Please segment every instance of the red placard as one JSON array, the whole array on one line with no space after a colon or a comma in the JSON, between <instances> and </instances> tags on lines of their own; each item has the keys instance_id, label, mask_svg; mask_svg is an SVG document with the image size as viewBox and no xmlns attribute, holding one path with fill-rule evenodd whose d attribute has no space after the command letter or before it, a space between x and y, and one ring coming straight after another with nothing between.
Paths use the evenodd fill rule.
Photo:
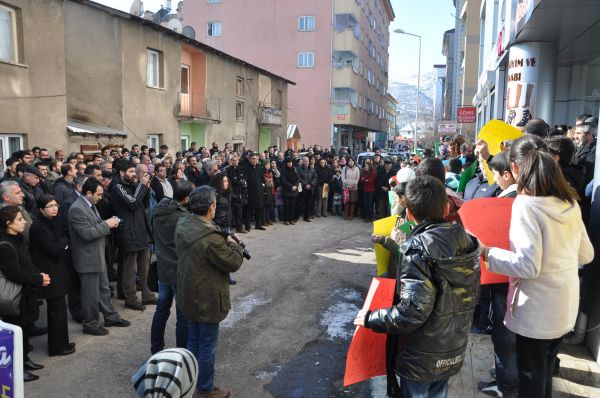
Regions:
<instances>
[{"instance_id":1,"label":"red placard","mask_svg":"<svg viewBox=\"0 0 600 398\"><path fill-rule=\"evenodd\" d=\"M457 108L457 119L458 123L475 123L476 121L476 108L474 107L461 107Z\"/></svg>"},{"instance_id":2,"label":"red placard","mask_svg":"<svg viewBox=\"0 0 600 398\"><path fill-rule=\"evenodd\" d=\"M371 330L358 325L350 345L346 360L346 366L344 378L344 386L346 386L360 382L376 376L386 375L386 343L387 335L384 333L376 333ZM364 306L370 310L391 307L394 295L396 282L394 279L378 278L373 278Z\"/></svg>"},{"instance_id":3,"label":"red placard","mask_svg":"<svg viewBox=\"0 0 600 398\"><path fill-rule=\"evenodd\" d=\"M513 198L483 198L469 201L464 203L460 209L459 214L463 224L468 231L475 236L488 247L496 247L509 250L510 246L509 235ZM481 267L481 284L508 283L508 276L489 272L482 262Z\"/></svg>"}]
</instances>

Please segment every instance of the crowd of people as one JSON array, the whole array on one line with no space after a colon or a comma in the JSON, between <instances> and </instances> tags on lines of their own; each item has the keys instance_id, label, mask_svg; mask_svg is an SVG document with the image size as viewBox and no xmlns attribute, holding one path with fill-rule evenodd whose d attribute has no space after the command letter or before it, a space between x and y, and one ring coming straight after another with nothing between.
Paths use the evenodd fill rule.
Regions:
<instances>
[{"instance_id":1,"label":"crowd of people","mask_svg":"<svg viewBox=\"0 0 600 398\"><path fill-rule=\"evenodd\" d=\"M6 279L21 286L19 312L2 314L3 320L22 327L25 381L39 379L31 372L44 367L29 360L30 336L48 333L48 355L70 355L76 351L67 329L67 314L82 325L83 333L95 336L109 335L108 327L129 327L110 299L124 300L124 307L142 312L148 305L156 305L151 328L151 354L158 354L165 349L165 327L175 300L176 304L176 346L189 349L199 363L196 393L208 397L227 397L230 391L213 386L218 324L230 310L229 285L237 283L229 275L241 267L244 252L233 234L263 231L278 222L287 226L335 215L351 222L356 216L368 221L399 214L397 227L409 219L418 225L408 234L396 228L390 237L372 236L393 253L388 277L398 278L397 306L369 313L359 313L356 323L380 332L403 336L390 371L401 377L401 387L389 385L390 391L402 389L406 396L445 396L448 378L460 369L476 302L480 302L476 330L492 334L496 356L495 380L480 387L485 393L498 397L529 393L533 396L550 396L552 371L562 337L574 327L579 299L578 266L591 262L592 250L583 226L589 215L598 119L583 114L577 121L573 139L536 118L526 125L527 136L514 142L504 142L504 151L491 157L486 142L467 143L462 136L440 142L437 153L427 148L421 158L385 156L379 151L359 164L348 149L309 147L305 153L271 147L261 153L244 146L239 154L229 145L197 148L196 144L173 155L165 144L156 150L146 146L106 147L90 155L56 150L53 158L45 147L18 151L5 161L6 171L0 182L0 268ZM511 232L512 251L485 247L463 229L458 211L466 200L494 197L516 197ZM479 254L491 270L511 276L513 283L479 287ZM490 165L495 181L490 184L482 167L461 190L461 176L476 161ZM36 326L41 298L46 300L48 329ZM513 303L520 290L532 298L517 312L505 303ZM564 289L559 302L549 306L544 290ZM572 248L556 252L555 239ZM155 288L153 281L153 266L158 276Z\"/></svg>"},{"instance_id":2,"label":"crowd of people","mask_svg":"<svg viewBox=\"0 0 600 398\"><path fill-rule=\"evenodd\" d=\"M582 343L587 326L586 311L581 312L580 285L582 294L589 290L588 264L594 259L594 248L587 234L594 174L598 119L585 114L577 118L573 136L566 135L567 129L551 129L542 119L533 119L525 127L525 135L518 140L502 142L502 151L492 156L485 140L469 143L459 136L452 140L441 139L436 157L433 150L426 150L424 158L415 165L399 170L392 187L397 196L391 212L399 216L391 236L372 235L372 239L392 252L389 272L383 276L396 278L398 283L393 307L358 313L354 323L388 335L388 397L447 397L449 378L459 372L463 363L469 332L491 334L495 361L490 373L493 380L479 382L480 391L492 397L552 397L552 377L559 369L558 354L562 341L573 344ZM510 223L510 250L487 246L463 228L458 211L467 200L495 198L514 198ZM492 272L508 276L509 282L480 286L480 264ZM415 224L408 234L400 229L408 220ZM478 168L473 176L468 173L472 166Z\"/></svg>"}]
</instances>

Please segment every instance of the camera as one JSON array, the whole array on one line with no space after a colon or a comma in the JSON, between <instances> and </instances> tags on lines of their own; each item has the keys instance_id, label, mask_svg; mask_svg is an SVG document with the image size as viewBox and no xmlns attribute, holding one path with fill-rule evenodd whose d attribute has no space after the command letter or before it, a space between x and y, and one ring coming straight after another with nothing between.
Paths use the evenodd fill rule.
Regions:
<instances>
[{"instance_id":1,"label":"camera","mask_svg":"<svg viewBox=\"0 0 600 398\"><path fill-rule=\"evenodd\" d=\"M228 231L224 230L220 231L226 240L228 238L226 237L231 237L236 243L242 247L243 251L243 256L246 260L250 260L251 258L249 251L248 251L244 242L239 240L239 238L234 234Z\"/></svg>"}]
</instances>

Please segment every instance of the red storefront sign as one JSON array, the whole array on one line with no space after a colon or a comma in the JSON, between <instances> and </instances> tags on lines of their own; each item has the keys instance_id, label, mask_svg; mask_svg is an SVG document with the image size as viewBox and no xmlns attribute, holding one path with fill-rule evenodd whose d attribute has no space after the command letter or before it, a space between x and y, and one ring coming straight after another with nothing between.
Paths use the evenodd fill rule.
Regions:
<instances>
[{"instance_id":1,"label":"red storefront sign","mask_svg":"<svg viewBox=\"0 0 600 398\"><path fill-rule=\"evenodd\" d=\"M457 109L457 118L458 123L475 123L476 121L476 108L474 107L461 107Z\"/></svg>"}]
</instances>

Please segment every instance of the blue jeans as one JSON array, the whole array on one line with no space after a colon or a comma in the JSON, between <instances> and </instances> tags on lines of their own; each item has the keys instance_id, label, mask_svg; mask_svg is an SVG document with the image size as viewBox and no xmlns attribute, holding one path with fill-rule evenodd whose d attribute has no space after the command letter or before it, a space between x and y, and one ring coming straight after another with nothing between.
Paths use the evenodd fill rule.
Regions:
<instances>
[{"instance_id":1,"label":"blue jeans","mask_svg":"<svg viewBox=\"0 0 600 398\"><path fill-rule=\"evenodd\" d=\"M448 390L448 379L432 382L420 382L404 378L401 377L401 388L405 397L416 398L446 398Z\"/></svg>"},{"instance_id":2,"label":"blue jeans","mask_svg":"<svg viewBox=\"0 0 600 398\"><path fill-rule=\"evenodd\" d=\"M519 381L516 344L516 335L505 327L503 321L507 308L506 304L508 289L507 283L489 285L490 288L492 313L491 312L492 327L491 338L493 343L495 355L495 364L497 383L498 387L503 394L516 394L518 390Z\"/></svg>"},{"instance_id":3,"label":"blue jeans","mask_svg":"<svg viewBox=\"0 0 600 398\"><path fill-rule=\"evenodd\" d=\"M176 292L176 288L159 281L159 293L155 312L153 318L151 328L151 353L154 354L165 349L164 335L167 322L171 312L171 308ZM187 348L188 330L189 328L187 319L176 304L176 346L182 348Z\"/></svg>"},{"instance_id":4,"label":"blue jeans","mask_svg":"<svg viewBox=\"0 0 600 398\"><path fill-rule=\"evenodd\" d=\"M197 385L198 392L203 393L207 393L212 391L214 387L214 370L219 323L199 323L191 321L189 323L188 349L196 356L199 367Z\"/></svg>"}]
</instances>

